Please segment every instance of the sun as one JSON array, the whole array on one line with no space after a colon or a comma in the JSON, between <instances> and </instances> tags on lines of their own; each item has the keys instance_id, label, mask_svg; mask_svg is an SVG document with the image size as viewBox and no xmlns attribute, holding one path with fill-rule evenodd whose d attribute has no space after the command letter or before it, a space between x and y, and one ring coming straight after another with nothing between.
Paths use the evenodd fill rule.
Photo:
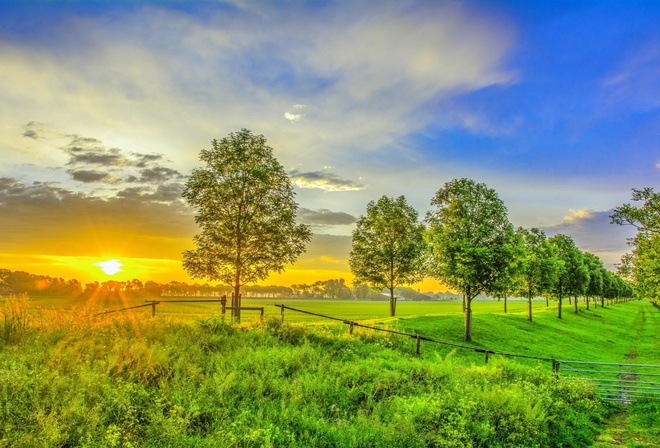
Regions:
<instances>
[{"instance_id":1,"label":"sun","mask_svg":"<svg viewBox=\"0 0 660 448\"><path fill-rule=\"evenodd\" d=\"M106 274L110 276L122 271L121 267L124 265L116 259L112 259L110 260L104 261L93 264L98 267Z\"/></svg>"}]
</instances>

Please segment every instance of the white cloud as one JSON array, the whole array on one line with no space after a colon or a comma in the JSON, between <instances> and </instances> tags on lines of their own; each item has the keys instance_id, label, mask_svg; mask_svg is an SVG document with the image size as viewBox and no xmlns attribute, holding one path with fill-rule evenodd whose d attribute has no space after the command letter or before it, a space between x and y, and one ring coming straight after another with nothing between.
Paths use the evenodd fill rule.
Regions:
<instances>
[{"instance_id":1,"label":"white cloud","mask_svg":"<svg viewBox=\"0 0 660 448\"><path fill-rule=\"evenodd\" d=\"M577 222L580 220L591 218L593 215L593 211L586 209L569 209L569 214L563 217L564 222L572 223Z\"/></svg>"},{"instance_id":2,"label":"white cloud","mask_svg":"<svg viewBox=\"0 0 660 448\"><path fill-rule=\"evenodd\" d=\"M289 112L285 112L284 117L288 120L292 122L297 122L305 115L303 114L296 114Z\"/></svg>"}]
</instances>

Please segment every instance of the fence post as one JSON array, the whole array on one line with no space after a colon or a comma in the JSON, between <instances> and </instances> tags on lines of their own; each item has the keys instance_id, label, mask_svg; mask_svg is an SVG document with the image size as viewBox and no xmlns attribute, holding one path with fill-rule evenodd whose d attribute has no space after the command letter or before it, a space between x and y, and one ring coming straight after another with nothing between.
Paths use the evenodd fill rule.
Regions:
<instances>
[{"instance_id":1,"label":"fence post","mask_svg":"<svg viewBox=\"0 0 660 448\"><path fill-rule=\"evenodd\" d=\"M281 317L281 323L284 323L284 305L280 305L281 309L280 313Z\"/></svg>"},{"instance_id":2,"label":"fence post","mask_svg":"<svg viewBox=\"0 0 660 448\"><path fill-rule=\"evenodd\" d=\"M354 328L354 324L355 323L351 322L349 324L349 334L352 335L353 333Z\"/></svg>"},{"instance_id":3,"label":"fence post","mask_svg":"<svg viewBox=\"0 0 660 448\"><path fill-rule=\"evenodd\" d=\"M618 401L623 403L623 384L622 379L623 381L623 376L622 371L623 367L620 363L619 365L618 382L618 388L619 392L618 396L619 400Z\"/></svg>"},{"instance_id":4,"label":"fence post","mask_svg":"<svg viewBox=\"0 0 660 448\"><path fill-rule=\"evenodd\" d=\"M487 349L485 352L485 363L487 364L489 360L489 352Z\"/></svg>"},{"instance_id":5,"label":"fence post","mask_svg":"<svg viewBox=\"0 0 660 448\"><path fill-rule=\"evenodd\" d=\"M264 307L261 307L260 314L260 319L263 320L264 316Z\"/></svg>"},{"instance_id":6,"label":"fence post","mask_svg":"<svg viewBox=\"0 0 660 448\"><path fill-rule=\"evenodd\" d=\"M417 335L416 338L416 355L418 356L420 355L420 351L421 339L419 335Z\"/></svg>"},{"instance_id":7,"label":"fence post","mask_svg":"<svg viewBox=\"0 0 660 448\"><path fill-rule=\"evenodd\" d=\"M558 379L559 374L560 364L557 360L553 358L552 361L552 371L556 378L557 377Z\"/></svg>"},{"instance_id":8,"label":"fence post","mask_svg":"<svg viewBox=\"0 0 660 448\"><path fill-rule=\"evenodd\" d=\"M157 302L156 301L152 301L151 303L152 307L152 317L155 317L156 313L156 306Z\"/></svg>"},{"instance_id":9,"label":"fence post","mask_svg":"<svg viewBox=\"0 0 660 448\"><path fill-rule=\"evenodd\" d=\"M221 310L223 317L226 313L227 296L223 295L220 300L221 304Z\"/></svg>"}]
</instances>

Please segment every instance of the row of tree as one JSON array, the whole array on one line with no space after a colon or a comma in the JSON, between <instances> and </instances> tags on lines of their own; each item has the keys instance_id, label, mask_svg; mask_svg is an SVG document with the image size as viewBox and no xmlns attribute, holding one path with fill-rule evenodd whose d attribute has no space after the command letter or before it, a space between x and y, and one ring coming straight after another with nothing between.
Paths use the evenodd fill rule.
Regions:
<instances>
[{"instance_id":1,"label":"row of tree","mask_svg":"<svg viewBox=\"0 0 660 448\"><path fill-rule=\"evenodd\" d=\"M537 229L515 231L507 216L507 209L494 190L468 179L455 179L445 184L430 201L434 209L427 214L425 223L419 222L417 212L407 204L403 196L395 199L386 197L368 204L366 215L359 218L348 263L358 283L365 283L377 291L390 290L390 315L396 314L395 287L421 281L426 276L435 277L464 296L465 324L465 340L471 340L471 301L480 294L503 296L524 292L530 301L533 295L541 294L559 299L558 318L564 297L619 295L632 295L631 288L613 274L608 272L595 256L581 253L569 236L557 235L550 239ZM232 309L237 308L236 318L240 319L240 288L247 284L266 279L271 271L281 272L286 265L293 264L311 239L311 228L295 221L298 208L290 181L262 135L253 135L247 128L219 140L213 140L211 149L201 151L200 158L206 165L194 170L186 183L183 196L197 211L195 219L202 231L194 237L195 249L183 253L183 265L191 277L223 282L232 287L237 301L232 303ZM349 294L344 286L337 285L332 294Z\"/></svg>"},{"instance_id":2,"label":"row of tree","mask_svg":"<svg viewBox=\"0 0 660 448\"><path fill-rule=\"evenodd\" d=\"M508 219L506 207L495 191L484 184L463 178L450 181L437 191L430 204L435 208L428 213L424 223L419 222L417 212L407 204L405 197L392 198L385 196L368 204L366 214L360 217L353 233L353 244L349 260L350 267L357 280L365 283L376 290L390 290L390 316L396 314L396 297L394 291L398 285L418 282L428 275L463 293L465 320L465 341L471 341L473 299L481 294L504 298L514 295L528 297L528 320L532 319L532 297L539 296L551 297L558 300L558 317L562 318L562 303L565 298L573 298L574 310L578 312L578 297L601 298L603 306L605 298L633 297L633 286L605 268L602 261L594 254L581 252L570 236L559 234L549 238L539 229L514 228Z\"/></svg>"},{"instance_id":3,"label":"row of tree","mask_svg":"<svg viewBox=\"0 0 660 448\"><path fill-rule=\"evenodd\" d=\"M6 269L0 269L0 295L19 294L27 294L31 296L74 296L79 295L83 292L83 287L79 281L74 279L68 280L41 275L37 275L22 271L13 271Z\"/></svg>"}]
</instances>

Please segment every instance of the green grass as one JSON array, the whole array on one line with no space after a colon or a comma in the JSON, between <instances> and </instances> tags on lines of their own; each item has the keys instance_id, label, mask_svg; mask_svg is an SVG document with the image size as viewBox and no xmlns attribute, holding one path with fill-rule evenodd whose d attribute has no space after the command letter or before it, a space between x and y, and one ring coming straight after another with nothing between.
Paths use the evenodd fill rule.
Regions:
<instances>
[{"instance_id":1,"label":"green grass","mask_svg":"<svg viewBox=\"0 0 660 448\"><path fill-rule=\"evenodd\" d=\"M627 408L607 405L597 399L591 386L571 378L554 380L548 363L524 363L492 356L486 365L483 354L422 342L422 357L414 356L415 340L356 328L352 336L344 324L286 311L284 326L279 321L279 309L271 305L282 300L244 299L245 306L266 306L268 318L265 323L245 317L241 327L224 323L215 304L183 304L177 313L172 304L163 304L152 319L149 308L91 318L97 310L115 308L117 304L38 299L16 304L21 324L0 342L0 446L550 446L601 447L620 442L624 446L655 446L659 445L660 408L658 402L636 403ZM474 301L474 326L472 347L567 359L660 364L658 310L646 302L632 302L566 314L562 320L556 319L556 303L547 310L543 301L535 302L534 322L527 322L525 301L509 301L509 314L502 314L502 302ZM462 343L463 318L460 302L400 302L396 319L387 316L387 302L336 302L312 300L285 300L287 306ZM69 306L67 311L56 311L57 304ZM131 307L142 300L122 304Z\"/></svg>"}]
</instances>

